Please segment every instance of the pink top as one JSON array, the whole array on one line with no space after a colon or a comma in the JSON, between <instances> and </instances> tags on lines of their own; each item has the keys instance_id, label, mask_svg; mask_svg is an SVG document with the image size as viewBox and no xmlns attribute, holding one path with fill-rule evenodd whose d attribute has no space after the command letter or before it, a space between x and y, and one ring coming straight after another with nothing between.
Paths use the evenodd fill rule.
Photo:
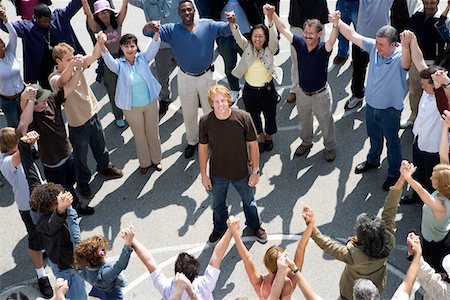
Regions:
<instances>
[{"instance_id":1,"label":"pink top","mask_svg":"<svg viewBox=\"0 0 450 300\"><path fill-rule=\"evenodd\" d=\"M22 19L25 20L31 20L34 12L34 7L39 4L40 4L40 1L38 0L20 0L20 6L22 14Z\"/></svg>"}]
</instances>

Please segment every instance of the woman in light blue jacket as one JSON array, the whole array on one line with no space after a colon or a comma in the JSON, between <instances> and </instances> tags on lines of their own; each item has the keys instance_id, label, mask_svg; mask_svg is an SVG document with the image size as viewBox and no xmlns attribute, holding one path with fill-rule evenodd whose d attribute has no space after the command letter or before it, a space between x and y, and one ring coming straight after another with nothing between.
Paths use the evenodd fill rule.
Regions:
<instances>
[{"instance_id":1,"label":"woman in light blue jacket","mask_svg":"<svg viewBox=\"0 0 450 300\"><path fill-rule=\"evenodd\" d=\"M157 32L145 51L140 52L137 42L137 38L131 34L126 34L121 37L120 42L120 57L115 60L104 45L104 37L97 38L102 45L102 56L107 66L110 70L118 75L118 79L116 88L115 101L117 107L123 110L126 119L131 128L135 140L137 155L140 167L140 172L145 175L151 166L158 171L162 170L161 160L162 158L159 131L158 99L161 88L161 86L152 73L149 66L149 62L155 57L159 49L161 41Z\"/></svg>"}]
</instances>

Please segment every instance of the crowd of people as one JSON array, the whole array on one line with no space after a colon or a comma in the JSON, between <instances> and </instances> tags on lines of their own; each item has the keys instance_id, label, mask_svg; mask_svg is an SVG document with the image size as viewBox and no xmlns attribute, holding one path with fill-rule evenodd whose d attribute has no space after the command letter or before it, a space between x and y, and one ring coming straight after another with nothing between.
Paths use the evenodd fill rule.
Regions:
<instances>
[{"instance_id":1,"label":"crowd of people","mask_svg":"<svg viewBox=\"0 0 450 300\"><path fill-rule=\"evenodd\" d=\"M410 267L392 299L409 299L416 278L430 299L448 299L450 295L450 103L450 61L449 4L442 13L438 8L439 0L338 0L335 11L329 11L326 0L290 0L289 26L279 18L279 1L202 0L156 1L124 0L119 11L110 0L70 0L64 8L50 9L51 1L19 1L14 2L22 20L11 22L5 7L0 5L0 28L9 34L8 46L0 39L0 104L8 125L0 130L0 171L12 187L19 212L27 231L29 253L42 297L59 299L85 299L89 296L104 299L124 299L122 288L128 283L122 273L134 250L150 273L153 284L164 299L211 299L220 273L221 262L232 239L243 262L250 282L258 299L289 299L298 285L306 299L320 299L301 272L307 244L310 238L326 253L346 264L339 285L341 299L378 299L387 282L387 261L396 241L395 216L399 205L423 204L420 236L410 232L407 238ZM353 94L344 106L349 110L365 101L365 121L370 147L366 160L356 166L354 173L360 174L379 167L384 141L387 145L388 172L382 188L388 192L380 217L363 214L356 217L354 234L344 246L324 236L317 227L313 209L305 204L302 213L306 226L292 261L284 249L275 245L268 248L263 259L268 275L260 275L240 235L241 219L229 215L226 202L228 186L232 183L242 199L247 234L264 245L268 239L258 212L255 191L260 178L260 153L273 150L277 124L277 105L280 100L275 86L282 83L283 72L275 63L281 37L291 44L291 89L286 101L297 105L301 143L293 156L306 156L313 146L313 119L317 118L324 142L324 159L331 164L336 158L336 133L333 117L331 88L328 82L328 64L334 45L338 40L338 51L333 63L342 65L352 53L353 69L351 88ZM94 208L82 203L79 195L89 200L93 195L90 186L92 174L87 160L90 148L94 157L98 174L107 180L123 177L123 172L111 163L101 122L98 117L99 104L83 72L97 60L97 80L105 85L117 127L130 126L135 142L140 174L146 174L151 169L163 172L159 119L170 108L171 96L169 77L177 66L178 91L186 133L185 159L191 159L197 150L202 186L212 194L213 228L207 243L215 247L204 275L199 276L199 260L187 253L180 253L176 260L174 277L165 277L149 250L136 237L136 230L131 224L120 231L125 244L116 263L105 262L108 246L106 238L98 235L82 239L77 217L94 214ZM140 50L136 35L121 32L129 4L142 9L145 14L142 31L150 40L144 51ZM87 54L78 40L70 20L80 9L86 16L86 25L95 47ZM403 160L399 129L413 127L412 162ZM229 88L213 80L215 43L223 60ZM409 88L410 118L401 121L403 102ZM23 40L23 77L16 53L18 37ZM45 269L45 260L57 279L54 293ZM242 99L245 111L233 105L240 99L240 77L244 80ZM413 188L413 194L402 195L405 182ZM331 23L331 32L325 42L324 23ZM34 162L38 157L42 165L45 182ZM25 299L25 295L18 293L7 299ZM156 74L148 66L154 59ZM85 280L93 287L86 293ZM197 115L201 107L204 116Z\"/></svg>"}]
</instances>

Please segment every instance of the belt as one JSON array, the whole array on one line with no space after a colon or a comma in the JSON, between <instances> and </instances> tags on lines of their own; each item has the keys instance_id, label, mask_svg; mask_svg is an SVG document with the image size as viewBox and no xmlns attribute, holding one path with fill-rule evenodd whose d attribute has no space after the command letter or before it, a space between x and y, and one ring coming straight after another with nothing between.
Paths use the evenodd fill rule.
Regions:
<instances>
[{"instance_id":1,"label":"belt","mask_svg":"<svg viewBox=\"0 0 450 300\"><path fill-rule=\"evenodd\" d=\"M193 73L185 71L180 67L181 71L191 76L198 77L204 74L210 70L214 72L214 66L212 63L207 69L199 73Z\"/></svg>"},{"instance_id":2,"label":"belt","mask_svg":"<svg viewBox=\"0 0 450 300\"><path fill-rule=\"evenodd\" d=\"M0 97L1 97L7 100L14 100L18 98L20 98L22 92L20 92L17 94L12 96L8 96L0 95Z\"/></svg>"},{"instance_id":3,"label":"belt","mask_svg":"<svg viewBox=\"0 0 450 300\"><path fill-rule=\"evenodd\" d=\"M312 92L307 92L302 89L302 92L308 96L312 96L320 93L326 90L327 86L326 84L325 86L316 91Z\"/></svg>"}]
</instances>

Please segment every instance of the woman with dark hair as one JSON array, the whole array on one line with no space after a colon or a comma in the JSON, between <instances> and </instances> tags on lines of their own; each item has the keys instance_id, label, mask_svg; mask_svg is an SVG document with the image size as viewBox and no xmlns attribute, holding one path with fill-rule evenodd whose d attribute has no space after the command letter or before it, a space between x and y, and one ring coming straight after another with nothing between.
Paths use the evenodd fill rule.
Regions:
<instances>
[{"instance_id":1,"label":"woman with dark hair","mask_svg":"<svg viewBox=\"0 0 450 300\"><path fill-rule=\"evenodd\" d=\"M244 76L246 82L243 91L243 100L245 105L246 111L250 113L254 123L258 135L259 151L271 151L273 147L272 135L277 132L276 117L276 107L278 99L278 95L275 89L273 78L280 84L282 80L282 70L274 65L274 55L278 49L278 44L277 33L274 25L272 19L269 19L269 28L263 24L256 25L251 29L249 34L250 38L249 40L242 35L236 22L234 13L228 13L227 17L234 37L239 47L244 51L239 62L232 72L233 76L239 78ZM265 120L265 126L264 131L262 126L261 113L263 113Z\"/></svg>"},{"instance_id":2,"label":"woman with dark hair","mask_svg":"<svg viewBox=\"0 0 450 300\"><path fill-rule=\"evenodd\" d=\"M105 43L106 47L114 58L118 58L120 48L119 41L122 29L122 25L127 14L128 0L123 0L120 12L115 11L107 0L98 0L93 4L94 11L93 15L87 0L82 0L83 9L85 13L89 27L94 34L102 30L106 35L107 39ZM117 82L117 75L107 68L104 69L103 79L105 87L106 87L111 106L115 119L115 125L122 129L125 125L123 118L123 111L115 105L115 93Z\"/></svg>"},{"instance_id":3,"label":"woman with dark hair","mask_svg":"<svg viewBox=\"0 0 450 300\"><path fill-rule=\"evenodd\" d=\"M386 197L381 218L363 213L358 216L355 225L356 236L349 237L347 244L343 245L337 242L332 241L329 237L324 237L317 227L314 227L311 237L324 252L341 261L346 264L339 283L341 299L352 299L353 287L354 281L360 278L368 279L372 281L381 292L385 288L387 277L387 259L395 243L395 218L402 192L405 179L401 176L395 184L391 188L387 197ZM312 214L310 222L315 222L315 218Z\"/></svg>"},{"instance_id":4,"label":"woman with dark hair","mask_svg":"<svg viewBox=\"0 0 450 300\"><path fill-rule=\"evenodd\" d=\"M423 257L436 271L444 273L445 271L442 267L442 261L445 256L450 253L450 165L446 164L439 164L434 167L431 178L432 186L435 190L431 195L420 183L413 179L412 174L418 169L411 163L405 163L400 170L401 174L423 201L421 231L423 239Z\"/></svg>"},{"instance_id":5,"label":"woman with dark hair","mask_svg":"<svg viewBox=\"0 0 450 300\"><path fill-rule=\"evenodd\" d=\"M126 34L121 37L120 42L119 58L114 58L105 46L103 41L105 37L99 38L102 48L102 56L106 65L110 70L118 75L115 98L114 98L116 106L123 110L134 136L141 174L146 174L150 167L154 167L156 171L162 171L161 158L162 160L161 146L159 134L159 127L158 100L161 86L152 73L148 65L151 60L157 55L161 41L157 30L152 41L144 52L141 53L137 44L137 38L131 34Z\"/></svg>"}]
</instances>

